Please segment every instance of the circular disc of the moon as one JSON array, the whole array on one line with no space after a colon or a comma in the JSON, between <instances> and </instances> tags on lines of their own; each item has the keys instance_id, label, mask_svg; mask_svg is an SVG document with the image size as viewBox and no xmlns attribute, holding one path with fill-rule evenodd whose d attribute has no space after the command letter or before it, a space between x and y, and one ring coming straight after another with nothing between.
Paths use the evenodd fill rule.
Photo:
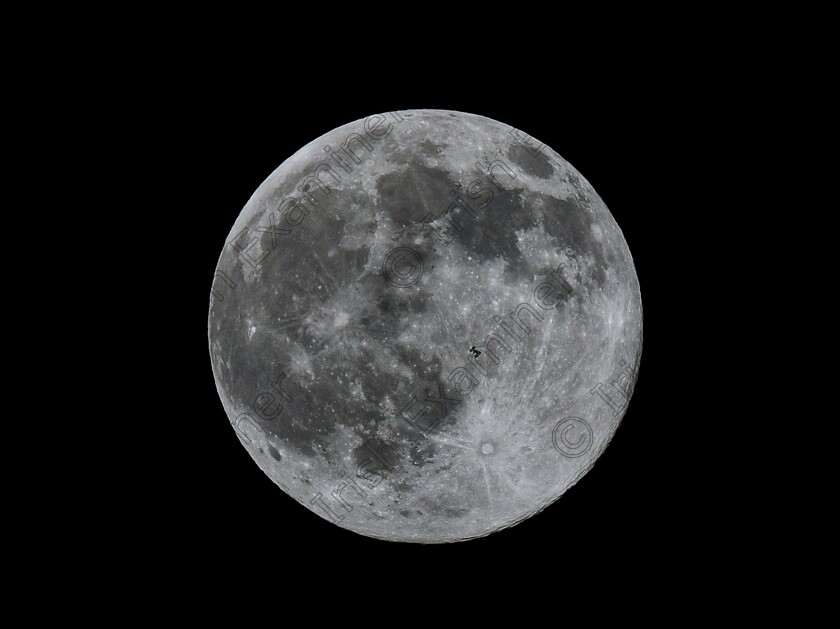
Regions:
<instances>
[{"instance_id":1,"label":"circular disc of the moon","mask_svg":"<svg viewBox=\"0 0 840 629\"><path fill-rule=\"evenodd\" d=\"M319 516L357 533L386 540L433 543L466 540L514 525L551 504L588 471L613 436L632 395L641 352L642 312L639 286L629 249L616 222L590 184L558 154L526 133L484 117L448 111L420 110L379 114L340 127L302 148L272 173L248 201L229 234L213 281L209 318L210 352L217 388L233 430L260 468L284 491Z\"/></svg>"}]
</instances>

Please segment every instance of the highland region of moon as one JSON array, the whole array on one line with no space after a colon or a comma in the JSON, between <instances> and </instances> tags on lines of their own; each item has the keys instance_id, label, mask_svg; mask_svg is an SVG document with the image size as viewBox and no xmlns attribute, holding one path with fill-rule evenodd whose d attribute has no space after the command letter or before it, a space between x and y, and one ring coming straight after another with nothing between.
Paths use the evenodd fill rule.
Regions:
<instances>
[{"instance_id":1,"label":"highland region of moon","mask_svg":"<svg viewBox=\"0 0 840 629\"><path fill-rule=\"evenodd\" d=\"M262 183L240 213L221 253L213 283L209 316L210 355L218 392L236 435L260 468L284 491L322 518L361 534L385 540L430 543L462 541L509 527L545 509L588 471L609 442L627 408L637 378L642 342L642 306L637 275L624 235L592 186L563 157L524 132L484 117L440 109L380 113L338 128L300 149Z\"/></svg>"}]
</instances>

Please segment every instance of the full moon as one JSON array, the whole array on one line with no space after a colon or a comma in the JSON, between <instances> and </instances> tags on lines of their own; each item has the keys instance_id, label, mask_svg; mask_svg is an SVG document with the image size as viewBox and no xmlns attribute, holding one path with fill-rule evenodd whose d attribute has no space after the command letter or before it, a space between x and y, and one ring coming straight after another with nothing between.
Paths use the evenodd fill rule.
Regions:
<instances>
[{"instance_id":1,"label":"full moon","mask_svg":"<svg viewBox=\"0 0 840 629\"><path fill-rule=\"evenodd\" d=\"M414 110L377 114L337 128L300 149L266 178L243 208L227 238L214 276L209 309L209 350L218 392L234 433L260 468L284 491L315 514L355 533L391 541L427 543L455 542L483 536L514 525L548 507L591 468L613 436L629 404L638 373L642 342L642 307L638 280L627 243L607 207L584 177L553 150L525 132L481 116L442 110Z\"/></svg>"}]
</instances>

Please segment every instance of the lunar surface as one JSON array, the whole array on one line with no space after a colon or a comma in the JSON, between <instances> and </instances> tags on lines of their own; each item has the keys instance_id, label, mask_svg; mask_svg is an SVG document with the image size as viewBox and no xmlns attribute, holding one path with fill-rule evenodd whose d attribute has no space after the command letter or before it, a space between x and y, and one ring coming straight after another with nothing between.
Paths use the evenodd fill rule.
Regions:
<instances>
[{"instance_id":1,"label":"lunar surface","mask_svg":"<svg viewBox=\"0 0 840 629\"><path fill-rule=\"evenodd\" d=\"M588 471L609 442L627 408L638 373L642 341L642 310L639 285L630 252L618 225L590 184L566 160L525 132L481 116L439 110L415 110L378 114L340 127L305 146L274 171L247 202L226 240L213 281L209 317L209 350L218 391L233 430L256 463L280 488L318 516L359 534L392 541L434 543L467 540L517 524L551 504Z\"/></svg>"}]
</instances>

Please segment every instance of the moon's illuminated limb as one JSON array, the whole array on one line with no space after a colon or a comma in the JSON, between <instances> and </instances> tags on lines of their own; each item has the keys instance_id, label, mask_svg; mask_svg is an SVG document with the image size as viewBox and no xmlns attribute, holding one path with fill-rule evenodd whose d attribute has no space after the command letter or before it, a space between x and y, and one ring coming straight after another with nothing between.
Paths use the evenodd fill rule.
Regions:
<instances>
[{"instance_id":1,"label":"moon's illuminated limb","mask_svg":"<svg viewBox=\"0 0 840 629\"><path fill-rule=\"evenodd\" d=\"M237 435L259 465L281 488L318 515L359 533L389 540L432 542L456 541L484 535L523 520L554 501L589 469L614 434L632 393L641 351L642 317L638 282L626 242L607 208L584 178L551 149L522 132L484 117L445 111L423 110L380 114L341 127L312 142L282 164L258 189L235 222L219 261L211 298L209 325L210 351L219 394Z\"/></svg>"}]
</instances>

